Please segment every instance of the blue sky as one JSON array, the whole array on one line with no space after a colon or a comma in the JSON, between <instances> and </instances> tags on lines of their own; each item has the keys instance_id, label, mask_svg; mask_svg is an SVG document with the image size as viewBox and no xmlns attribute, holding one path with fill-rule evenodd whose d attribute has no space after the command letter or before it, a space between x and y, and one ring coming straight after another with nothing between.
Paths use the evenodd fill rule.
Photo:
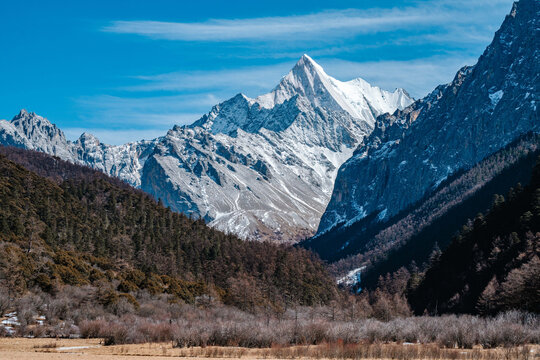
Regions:
<instances>
[{"instance_id":1,"label":"blue sky","mask_svg":"<svg viewBox=\"0 0 540 360\"><path fill-rule=\"evenodd\" d=\"M240 92L253 97L271 90L305 52L324 67L327 73L341 80L359 77L388 90L402 86L418 99L440 84L450 81L459 67L476 61L511 8L512 0L416 0L299 1L291 0L257 1L193 1L137 0L0 1L0 119L11 119L22 107L44 116L61 127L72 140L88 130L106 143L118 143L161 135L175 124L191 123L210 110L211 106Z\"/></svg>"}]
</instances>

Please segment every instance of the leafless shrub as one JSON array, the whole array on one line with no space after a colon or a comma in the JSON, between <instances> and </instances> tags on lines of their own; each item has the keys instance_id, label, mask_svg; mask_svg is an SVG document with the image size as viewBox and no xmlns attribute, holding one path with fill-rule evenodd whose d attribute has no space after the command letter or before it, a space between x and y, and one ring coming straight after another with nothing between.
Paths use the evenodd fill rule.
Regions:
<instances>
[{"instance_id":1,"label":"leafless shrub","mask_svg":"<svg viewBox=\"0 0 540 360\"><path fill-rule=\"evenodd\" d=\"M33 346L33 348L40 349L51 349L59 347L57 342L50 342L46 344L40 344Z\"/></svg>"},{"instance_id":2,"label":"leafless shrub","mask_svg":"<svg viewBox=\"0 0 540 360\"><path fill-rule=\"evenodd\" d=\"M15 321L15 331L18 336L34 336L34 329L31 325L35 324L35 319L42 304L43 300L39 295L33 294L29 294L25 296L16 300L15 304L15 308L16 320L18 320L18 325Z\"/></svg>"},{"instance_id":3,"label":"leafless shrub","mask_svg":"<svg viewBox=\"0 0 540 360\"><path fill-rule=\"evenodd\" d=\"M66 296L59 296L59 297L52 299L48 304L45 311L45 314L48 319L58 319L63 320L69 315L72 304L72 300Z\"/></svg>"},{"instance_id":4,"label":"leafless shrub","mask_svg":"<svg viewBox=\"0 0 540 360\"><path fill-rule=\"evenodd\" d=\"M168 303L167 310L167 314L169 318L169 319L174 320L182 318L184 313L185 313L185 309L186 305L185 304L181 304L174 302L176 303Z\"/></svg>"},{"instance_id":5,"label":"leafless shrub","mask_svg":"<svg viewBox=\"0 0 540 360\"><path fill-rule=\"evenodd\" d=\"M14 335L6 329L7 328L2 325L0 325L0 337L9 337Z\"/></svg>"},{"instance_id":6,"label":"leafless shrub","mask_svg":"<svg viewBox=\"0 0 540 360\"><path fill-rule=\"evenodd\" d=\"M516 311L500 314L497 318L485 322L484 330L480 337L479 343L486 348L491 348L499 346L512 347L529 343L539 343L538 333L540 333L538 319L533 319L530 314L524 314Z\"/></svg>"},{"instance_id":7,"label":"leafless shrub","mask_svg":"<svg viewBox=\"0 0 540 360\"><path fill-rule=\"evenodd\" d=\"M182 322L176 326L174 330L174 339L176 346L181 348L198 346L205 347L207 346L210 336L210 329L202 324L195 325L195 324L190 325L186 322Z\"/></svg>"},{"instance_id":8,"label":"leafless shrub","mask_svg":"<svg viewBox=\"0 0 540 360\"><path fill-rule=\"evenodd\" d=\"M406 317L406 308L401 318L383 315L384 320L359 316L363 301L349 300L327 306L289 308L272 314L265 307L249 313L219 303L211 306L198 306L175 302L170 295L153 296L145 292L134 294L135 298L118 297L115 302L105 306L99 305L99 289L88 287L66 287L53 297L42 293L30 293L14 302L13 309L17 311L21 325L15 327L18 335L26 335L42 337L67 337L79 335L85 338L103 338L107 344L137 343L170 341L183 348L218 346L256 348L281 348L317 345L321 356L370 356L379 352L381 344L414 344L414 350L421 344L448 349L444 356L451 356L453 348L468 349L481 347L486 348L504 347L515 348L525 344L540 344L540 316L515 311L502 314L494 318L484 318L466 315L461 316L447 315L436 317ZM385 297L391 307L400 301L391 297ZM0 337L9 335L7 331L0 329ZM324 344L333 344L326 351ZM390 347L384 347L387 357ZM131 303L139 304L137 309ZM406 352L396 349L402 355Z\"/></svg>"},{"instance_id":9,"label":"leafless shrub","mask_svg":"<svg viewBox=\"0 0 540 360\"><path fill-rule=\"evenodd\" d=\"M109 323L103 319L97 319L99 320L84 321L79 324L80 333L81 337L86 338L97 338L101 336L102 330L106 328Z\"/></svg>"},{"instance_id":10,"label":"leafless shrub","mask_svg":"<svg viewBox=\"0 0 540 360\"><path fill-rule=\"evenodd\" d=\"M136 311L134 307L128 300L124 298L120 298L119 300L113 303L108 306L109 311L113 313L115 315L120 316L128 314L132 314Z\"/></svg>"},{"instance_id":11,"label":"leafless shrub","mask_svg":"<svg viewBox=\"0 0 540 360\"><path fill-rule=\"evenodd\" d=\"M101 329L100 336L104 338L104 345L108 346L109 345L123 344L132 342L130 338L130 330L126 325L118 323L109 323L106 329Z\"/></svg>"},{"instance_id":12,"label":"leafless shrub","mask_svg":"<svg viewBox=\"0 0 540 360\"><path fill-rule=\"evenodd\" d=\"M366 341L360 338L362 333L360 323L356 322L341 322L333 325L326 330L326 336L324 341L333 342L342 342L348 344L356 343L362 340Z\"/></svg>"},{"instance_id":13,"label":"leafless shrub","mask_svg":"<svg viewBox=\"0 0 540 360\"><path fill-rule=\"evenodd\" d=\"M147 321L143 321L137 325L135 333L137 337L133 339L133 342L141 343L142 342L161 342L170 341L173 337L173 329L171 324L162 322L158 323L154 323Z\"/></svg>"},{"instance_id":14,"label":"leafless shrub","mask_svg":"<svg viewBox=\"0 0 540 360\"><path fill-rule=\"evenodd\" d=\"M440 319L444 322L444 327L437 337L437 342L442 346L450 348L454 347L470 349L476 344L478 343L478 331L482 324L480 323L478 318L470 316L463 316L459 317L453 316L447 316Z\"/></svg>"},{"instance_id":15,"label":"leafless shrub","mask_svg":"<svg viewBox=\"0 0 540 360\"><path fill-rule=\"evenodd\" d=\"M168 309L163 307L163 305L161 302L154 301L142 304L137 311L137 315L146 318L160 319L162 320L168 318Z\"/></svg>"},{"instance_id":16,"label":"leafless shrub","mask_svg":"<svg viewBox=\"0 0 540 360\"><path fill-rule=\"evenodd\" d=\"M79 336L80 332L80 328L74 324L72 320L62 321L58 322L53 325L37 327L42 329L43 333L44 334L40 336L55 338L70 338L75 336Z\"/></svg>"},{"instance_id":17,"label":"leafless shrub","mask_svg":"<svg viewBox=\"0 0 540 360\"><path fill-rule=\"evenodd\" d=\"M0 317L4 315L7 312L11 305L11 301L9 295L9 293L6 288L0 287Z\"/></svg>"}]
</instances>

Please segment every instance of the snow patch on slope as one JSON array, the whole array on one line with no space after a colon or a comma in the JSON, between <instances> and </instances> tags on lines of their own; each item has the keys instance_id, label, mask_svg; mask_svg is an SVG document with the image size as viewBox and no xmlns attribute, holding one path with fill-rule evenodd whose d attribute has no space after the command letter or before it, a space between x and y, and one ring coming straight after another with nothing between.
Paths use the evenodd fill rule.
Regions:
<instances>
[{"instance_id":1,"label":"snow patch on slope","mask_svg":"<svg viewBox=\"0 0 540 360\"><path fill-rule=\"evenodd\" d=\"M499 102L503 96L504 95L504 91L503 90L499 90L489 95L490 100L493 107L496 107Z\"/></svg>"}]
</instances>

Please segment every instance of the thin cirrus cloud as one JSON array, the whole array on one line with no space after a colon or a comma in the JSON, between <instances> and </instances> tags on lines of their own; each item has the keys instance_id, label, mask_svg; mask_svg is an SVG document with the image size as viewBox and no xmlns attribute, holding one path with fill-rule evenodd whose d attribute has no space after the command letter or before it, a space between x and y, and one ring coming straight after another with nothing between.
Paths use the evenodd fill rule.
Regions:
<instances>
[{"instance_id":1,"label":"thin cirrus cloud","mask_svg":"<svg viewBox=\"0 0 540 360\"><path fill-rule=\"evenodd\" d=\"M168 96L123 97L118 96L104 95L82 97L76 100L78 106L83 109L93 109L97 111L102 115L114 116L120 126L127 115L136 114L143 114L134 120L130 120L130 123L137 125L144 125L153 124L160 125L168 123L169 119L168 114L175 114L182 110L182 112L191 111L198 113L200 108L214 105L219 99L210 92L205 94L184 94ZM164 114L165 115L154 118L154 120L144 118L144 115L153 113Z\"/></svg>"},{"instance_id":2,"label":"thin cirrus cloud","mask_svg":"<svg viewBox=\"0 0 540 360\"><path fill-rule=\"evenodd\" d=\"M455 75L458 69L466 65L474 65L477 59L473 57L464 57L456 54L449 56L436 56L425 58L421 58L404 61L385 61L355 62L338 59L329 59L322 62L327 71L338 79L345 80L360 76L372 84L387 90L392 90L399 87L403 88L409 92L414 98L420 98L426 95L438 85L450 82Z\"/></svg>"},{"instance_id":3,"label":"thin cirrus cloud","mask_svg":"<svg viewBox=\"0 0 540 360\"><path fill-rule=\"evenodd\" d=\"M201 22L168 22L145 20L135 20L131 21L121 20L114 21L101 29L105 32L139 35L155 39L186 41L220 42L224 41L237 42L267 42L276 40L290 42L313 40L318 42L344 36L348 37L366 33L389 32L401 29L436 27L444 34L452 32L453 36L445 35L447 39L454 41L464 37L468 38L468 33L461 31L462 27L470 27L472 23L480 26L503 8L507 10L509 0L491 0L463 1L444 0L420 2L415 6L405 8L328 10L312 14L302 15L267 17L239 19L211 19Z\"/></svg>"},{"instance_id":4,"label":"thin cirrus cloud","mask_svg":"<svg viewBox=\"0 0 540 360\"><path fill-rule=\"evenodd\" d=\"M124 97L105 95L82 97L76 100L77 107L81 112L80 120L88 126L89 131L106 143L118 144L143 138L148 139L164 135L168 129L175 125L184 125L192 123L206 113L211 106L220 100L212 94L180 94L182 95L165 96ZM66 129L66 135L71 139L77 139L83 131L81 128L76 127Z\"/></svg>"},{"instance_id":5,"label":"thin cirrus cloud","mask_svg":"<svg viewBox=\"0 0 540 360\"><path fill-rule=\"evenodd\" d=\"M512 0L423 0L413 2L408 7L335 10L326 10L313 14L236 19L210 19L198 22L169 22L149 20L119 20L110 22L99 30L109 33L134 35L159 40L210 44L221 51L212 51L217 57L238 59L238 63L223 69L213 68L134 76L130 84L116 88L123 97L102 96L80 99L79 106L92 114L88 121L98 136L102 134L104 142L117 143L142 137L163 135L172 125L191 123L210 110L212 106L240 92L255 97L271 90L292 67L302 53L307 52L324 67L328 74L341 80L348 80L359 77L384 89L405 88L414 98L421 98L440 84L449 82L461 66L474 64L484 47L488 44L505 13L509 11ZM263 65L247 67L245 59L264 58ZM105 131L99 127L104 122L118 129ZM119 128L130 125L130 130L124 131ZM172 96L156 96L165 93ZM350 61L356 58L365 61Z\"/></svg>"},{"instance_id":6,"label":"thin cirrus cloud","mask_svg":"<svg viewBox=\"0 0 540 360\"><path fill-rule=\"evenodd\" d=\"M255 92L267 91L272 87L277 85L277 81L289 71L292 66L291 62L282 62L282 63L258 66L243 67L239 68L202 71L176 72L145 76L136 76L135 78L141 81L141 84L124 87L121 90L130 91L196 91L211 90L232 95L233 92L245 92L251 95Z\"/></svg>"},{"instance_id":7,"label":"thin cirrus cloud","mask_svg":"<svg viewBox=\"0 0 540 360\"><path fill-rule=\"evenodd\" d=\"M420 98L440 84L449 82L461 66L474 64L477 60L473 57L464 57L458 54L453 54L445 56L437 56L400 61L389 60L383 61L357 62L333 58L327 59L323 58L319 62L329 75L344 81L360 77L375 85L388 90L392 90L398 87L405 88L414 98ZM218 71L203 71L187 73L170 73L136 77L144 83L124 88L122 90L147 92L160 91L201 91L210 90L220 95L211 98L217 100L223 100L239 92L255 97L271 90L292 67L295 62L285 62L280 64ZM191 95L195 102L198 95ZM207 102L199 105L211 105ZM168 99L175 100L176 96Z\"/></svg>"},{"instance_id":8,"label":"thin cirrus cloud","mask_svg":"<svg viewBox=\"0 0 540 360\"><path fill-rule=\"evenodd\" d=\"M270 39L290 39L291 33L303 39L330 31L334 34L343 32L354 28L358 32L372 31L383 26L394 27L406 24L426 22L426 19L419 15L398 16L399 14L387 14L383 17L370 17L363 14L355 16L351 14L352 11L329 11L311 15L280 17L257 18L236 20L222 19L212 19L204 22L194 23L182 23L151 21L116 21L102 29L106 32L110 32L141 35L156 39L188 41L230 41L247 40L262 41Z\"/></svg>"}]
</instances>

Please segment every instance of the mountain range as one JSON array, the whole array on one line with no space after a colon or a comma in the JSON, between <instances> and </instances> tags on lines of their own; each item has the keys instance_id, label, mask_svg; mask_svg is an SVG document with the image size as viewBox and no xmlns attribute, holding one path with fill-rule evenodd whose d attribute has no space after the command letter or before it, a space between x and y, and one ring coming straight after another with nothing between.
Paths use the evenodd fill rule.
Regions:
<instances>
[{"instance_id":1,"label":"mountain range","mask_svg":"<svg viewBox=\"0 0 540 360\"><path fill-rule=\"evenodd\" d=\"M402 110L378 116L373 132L364 138L352 156L339 169L330 202L320 222L317 235L303 244L326 258L336 260L363 249L383 232L394 232L393 236L382 236L389 241L377 245L387 251L398 244L402 245L405 238L395 234L395 224L402 219L418 216L415 211L423 208L423 221L415 220L405 232L409 238L420 230L418 224L431 222L434 214L426 209L437 211L442 207L446 209L434 217L447 215L448 210L457 204L454 197L443 202L436 192L457 194L451 186L458 175L468 171L480 162L527 134L540 132L539 108L540 58L538 43L540 27L540 3L533 0L522 0L515 3L491 42L474 66L466 66L459 70L451 83L439 86L431 93ZM475 181L467 181L466 189L471 195L506 167L514 163L517 158L499 166L477 171ZM537 149L539 139L533 138L528 145L521 147L521 156ZM468 197L459 195L462 200Z\"/></svg>"},{"instance_id":2,"label":"mountain range","mask_svg":"<svg viewBox=\"0 0 540 360\"><path fill-rule=\"evenodd\" d=\"M212 227L247 239L295 242L316 235L301 243L325 259L335 261L375 246L388 251L412 238L421 228L404 231L405 236L391 236L381 244L378 230L387 233L405 220L414 219L413 224L426 224L445 215L457 202L447 201L439 204L442 194L454 194L463 200L497 177L504 167L487 170L481 162L527 134L540 132L538 101L540 94L538 39L540 11L538 1L522 0L515 3L491 42L474 66L463 67L449 84L439 86L424 98L414 102L402 88L389 93L360 79L344 82L330 77L310 56L304 55L272 91L253 99L241 94L213 107L210 112L190 125L173 127L162 137L115 146L103 144L96 137L85 133L76 141L68 141L60 129L41 116L23 110L10 121L0 121L0 143L45 152L77 164L83 164L117 177L159 199L173 210L203 219ZM536 152L537 140L534 136L526 145L519 145L528 152ZM484 178L475 183L465 180L480 172ZM512 156L508 166L521 161L518 156ZM465 190L459 181L467 183Z\"/></svg>"},{"instance_id":3,"label":"mountain range","mask_svg":"<svg viewBox=\"0 0 540 360\"><path fill-rule=\"evenodd\" d=\"M330 76L312 59L305 54L271 92L252 99L241 93L213 107L210 112L189 125L175 126L159 138L109 146L87 132L72 142L48 119L22 109L11 121L0 120L0 294L1 316L15 298L17 319L23 319L22 305L33 296L48 308L57 308L59 320L66 313L64 304L73 303L108 330L99 317L108 311L118 318L135 319L146 312L143 302L151 301L157 309L178 302L192 304L208 314L214 305L230 319L236 315L221 305L232 305L255 316L264 314L268 330L272 315L279 322L294 315L294 339L299 332L297 306L314 306L300 317L311 320L313 334L321 334L316 312L343 327L338 316L352 321L373 316L386 321L395 316L453 313L495 315L503 311L522 310L533 313L540 312L540 163L539 78L540 0L518 0L475 65L460 68L451 82L437 87L424 98L415 101L401 88L389 93L359 78L344 83ZM181 305L151 319L170 322L177 308L192 318L193 311ZM512 312L501 316L525 323L533 314ZM454 347L460 340L445 340L445 346ZM472 318L456 318L467 327ZM488 339L494 336L486 326Z\"/></svg>"},{"instance_id":4,"label":"mountain range","mask_svg":"<svg viewBox=\"0 0 540 360\"><path fill-rule=\"evenodd\" d=\"M249 239L294 242L313 235L330 198L338 169L353 153L359 143L374 130L376 118L380 115L404 109L414 101L402 88L391 92L372 86L360 78L346 82L331 78L310 56L304 55L272 92L253 99L241 94L213 107L209 113L189 126L175 126L163 136L149 141L139 141L117 146L103 144L93 135L85 133L75 142L67 140L63 132L45 118L23 110L10 121L0 121L0 143L44 152L74 163L83 164L117 177L159 199L173 210L204 219L213 227Z\"/></svg>"}]
</instances>

